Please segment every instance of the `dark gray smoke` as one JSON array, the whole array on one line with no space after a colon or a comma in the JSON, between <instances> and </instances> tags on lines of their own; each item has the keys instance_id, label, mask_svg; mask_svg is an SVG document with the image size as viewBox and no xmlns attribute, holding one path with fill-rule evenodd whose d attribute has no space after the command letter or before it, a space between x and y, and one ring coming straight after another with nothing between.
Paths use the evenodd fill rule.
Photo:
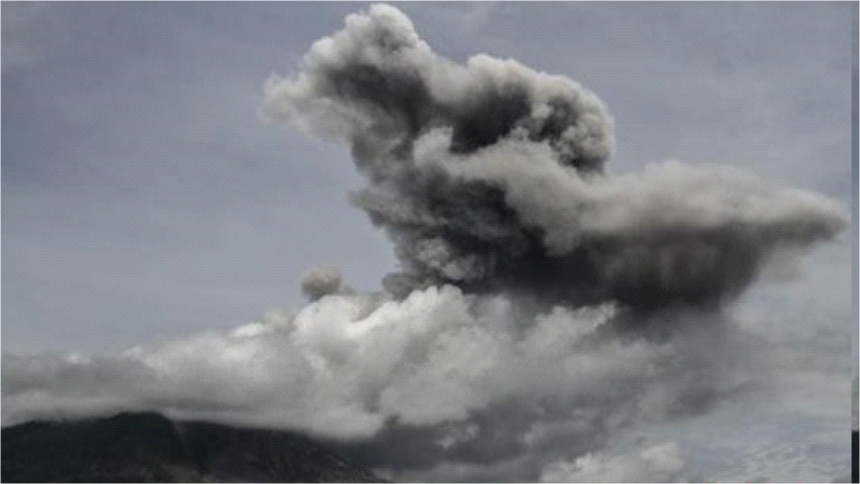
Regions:
<instances>
[{"instance_id":1,"label":"dark gray smoke","mask_svg":"<svg viewBox=\"0 0 860 484\"><path fill-rule=\"evenodd\" d=\"M293 78L271 81L267 87L266 114L308 132L346 142L370 185L352 196L353 203L367 212L374 224L383 227L394 242L403 271L386 277L385 287L400 298L414 289L442 283L456 284L470 292L506 290L531 294L549 302L586 304L615 299L639 311L677 304L712 305L739 293L753 280L775 250L788 246L802 247L833 237L849 223L843 208L832 202L803 192L774 187L750 175L719 167L694 167L675 162L650 166L641 177L605 175L604 165L614 149L614 125L601 100L569 78L536 72L516 62L477 55L462 66L436 55L416 33L409 19L394 7L375 5L367 13L348 16L345 29L314 44L303 60L302 71Z\"/></svg>"}]
</instances>

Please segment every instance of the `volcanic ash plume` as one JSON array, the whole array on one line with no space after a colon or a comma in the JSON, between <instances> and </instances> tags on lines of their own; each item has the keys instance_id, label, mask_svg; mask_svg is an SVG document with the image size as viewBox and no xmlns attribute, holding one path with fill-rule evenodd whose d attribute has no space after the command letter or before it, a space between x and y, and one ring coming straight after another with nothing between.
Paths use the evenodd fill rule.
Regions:
<instances>
[{"instance_id":1,"label":"volcanic ash plume","mask_svg":"<svg viewBox=\"0 0 860 484\"><path fill-rule=\"evenodd\" d=\"M304 58L301 72L293 78L271 80L266 88L268 116L309 133L346 143L370 186L353 195L353 203L367 212L374 223L384 228L394 242L403 270L386 278L386 287L399 297L428 284L452 283L470 291L516 290L532 293L547 301L581 304L613 299L637 309L650 310L674 303L706 305L736 294L750 283L775 249L829 239L845 227L849 218L838 204L809 193L776 187L734 169L669 162L649 166L641 176L607 176L603 168L614 147L613 123L602 101L569 78L536 72L516 62L477 55L462 66L436 55L416 33L410 20L395 8L376 4L365 14L349 15L345 29L314 44Z\"/></svg>"},{"instance_id":2,"label":"volcanic ash plume","mask_svg":"<svg viewBox=\"0 0 860 484\"><path fill-rule=\"evenodd\" d=\"M311 269L300 284L311 303L226 332L212 332L135 348L116 356L3 356L3 423L48 416L77 416L126 409L158 410L173 416L302 430L327 439L347 458L404 480L669 480L683 475L685 457L674 442L650 444L638 453L618 454L611 449L633 427L704 413L718 403L754 391L762 373L759 343L723 314L721 303L741 292L774 257L835 237L849 222L845 210L835 202L808 192L778 187L733 168L667 162L647 166L641 175L612 175L604 169L614 145L613 124L602 101L570 79L533 71L517 62L479 55L460 66L435 54L417 35L409 18L392 6L379 5L346 18L346 28L313 44L296 76L267 83L265 109L272 119L348 146L368 186L351 197L392 239L403 270L384 279L385 293L357 293L344 284L336 268Z\"/></svg>"}]
</instances>

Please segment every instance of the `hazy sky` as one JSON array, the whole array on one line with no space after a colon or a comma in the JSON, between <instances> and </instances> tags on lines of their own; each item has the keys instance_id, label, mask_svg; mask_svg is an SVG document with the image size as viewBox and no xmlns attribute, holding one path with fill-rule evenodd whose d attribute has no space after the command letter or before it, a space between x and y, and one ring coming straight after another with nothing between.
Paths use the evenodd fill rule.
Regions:
<instances>
[{"instance_id":1,"label":"hazy sky","mask_svg":"<svg viewBox=\"0 0 860 484\"><path fill-rule=\"evenodd\" d=\"M368 7L363 3L2 3L2 347L4 355L55 351L114 352L144 342L242 324L260 318L267 308L300 305L299 281L306 270L319 265L340 266L345 280L356 289L377 290L382 276L397 267L390 243L346 197L363 184L345 148L312 140L262 118L263 85L274 74L293 75L312 42L341 28L345 15ZM775 182L828 195L857 211L852 196L851 135L852 23L857 17L855 3L557 3L396 3L435 52L461 64L478 52L516 60L536 70L568 76L598 94L615 119L617 150L606 166L609 173L639 172L646 163L668 159L731 164ZM844 386L850 378L850 341L858 341L851 300L852 241L857 223L838 240L818 247L793 273L769 274L732 307L740 324L812 359L830 358L796 379L795 410L824 426L844 418ZM793 447L777 457L824 468L848 456ZM745 447L746 479L769 473L762 448ZM659 432L699 435L684 426L726 427L732 412ZM697 463L704 473L717 463ZM832 380L813 377L823 370Z\"/></svg>"}]
</instances>

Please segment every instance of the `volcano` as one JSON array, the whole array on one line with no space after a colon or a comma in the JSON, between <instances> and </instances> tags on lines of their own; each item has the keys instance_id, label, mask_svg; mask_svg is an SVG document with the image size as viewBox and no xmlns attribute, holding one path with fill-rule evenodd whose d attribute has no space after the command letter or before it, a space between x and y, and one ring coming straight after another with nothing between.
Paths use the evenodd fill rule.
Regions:
<instances>
[{"instance_id":1,"label":"volcano","mask_svg":"<svg viewBox=\"0 0 860 484\"><path fill-rule=\"evenodd\" d=\"M123 413L107 418L72 421L34 421L2 429L2 481L7 482L379 482L383 480L371 472L353 465L303 435L283 431L241 428L203 422L175 421L156 413Z\"/></svg>"}]
</instances>

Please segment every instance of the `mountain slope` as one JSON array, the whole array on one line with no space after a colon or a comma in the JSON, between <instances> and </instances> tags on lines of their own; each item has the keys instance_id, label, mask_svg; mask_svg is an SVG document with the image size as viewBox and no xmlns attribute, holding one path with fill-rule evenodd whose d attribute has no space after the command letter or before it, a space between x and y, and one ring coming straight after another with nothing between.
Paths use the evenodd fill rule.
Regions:
<instances>
[{"instance_id":1,"label":"mountain slope","mask_svg":"<svg viewBox=\"0 0 860 484\"><path fill-rule=\"evenodd\" d=\"M855 483L860 482L860 472L858 472L858 461L860 461L860 433L856 430L852 430L852 475L851 482Z\"/></svg>"},{"instance_id":2,"label":"mountain slope","mask_svg":"<svg viewBox=\"0 0 860 484\"><path fill-rule=\"evenodd\" d=\"M300 482L377 482L382 480L370 472L352 465L303 436L281 431L236 428L203 422L175 422L155 413L124 413L109 418L66 422L31 422L2 429L2 482Z\"/></svg>"}]
</instances>

